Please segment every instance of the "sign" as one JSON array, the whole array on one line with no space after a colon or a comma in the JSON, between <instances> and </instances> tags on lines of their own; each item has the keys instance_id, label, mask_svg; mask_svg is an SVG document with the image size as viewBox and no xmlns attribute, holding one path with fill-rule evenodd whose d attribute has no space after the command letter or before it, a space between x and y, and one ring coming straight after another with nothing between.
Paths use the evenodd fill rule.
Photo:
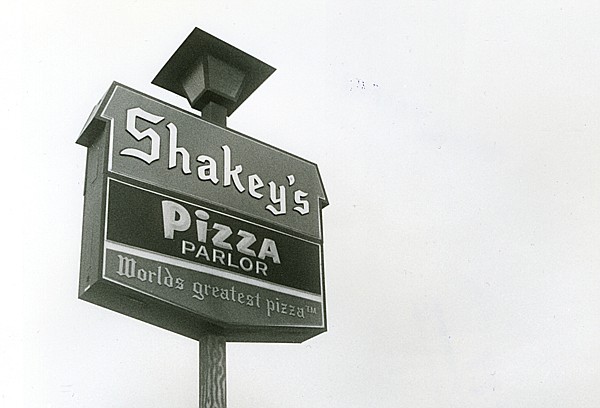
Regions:
<instances>
[{"instance_id":1,"label":"sign","mask_svg":"<svg viewBox=\"0 0 600 408\"><path fill-rule=\"evenodd\" d=\"M163 188L199 198L207 202L228 208L235 212L259 219L319 239L321 238L320 211L326 202L324 190L315 164L251 138L205 121L189 113L115 83L102 102L102 109L93 116L97 120L104 120L110 124L110 153L108 159L108 171L125 176ZM89 137L84 131L82 143Z\"/></svg>"},{"instance_id":2,"label":"sign","mask_svg":"<svg viewBox=\"0 0 600 408\"><path fill-rule=\"evenodd\" d=\"M80 292L82 298L176 332L195 338L208 330L220 332L231 341L301 341L326 330L322 251L321 210L327 203L316 165L239 133L211 124L192 114L140 93L115 82L95 109L77 142L88 147Z\"/></svg>"}]
</instances>

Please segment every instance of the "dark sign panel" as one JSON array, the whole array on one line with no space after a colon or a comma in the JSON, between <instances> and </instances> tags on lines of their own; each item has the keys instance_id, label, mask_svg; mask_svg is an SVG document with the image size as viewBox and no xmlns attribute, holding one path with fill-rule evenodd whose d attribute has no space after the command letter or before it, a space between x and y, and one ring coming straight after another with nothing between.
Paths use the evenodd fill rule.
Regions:
<instances>
[{"instance_id":1,"label":"dark sign panel","mask_svg":"<svg viewBox=\"0 0 600 408\"><path fill-rule=\"evenodd\" d=\"M196 116L115 83L97 106L78 141L88 147L80 288L80 297L87 300L176 332L195 338L208 331L221 333L231 341L302 341L326 330L322 253L321 212L326 200L316 165L243 135L209 123Z\"/></svg>"},{"instance_id":2,"label":"dark sign panel","mask_svg":"<svg viewBox=\"0 0 600 408\"><path fill-rule=\"evenodd\" d=\"M105 247L106 259L103 277L117 283L144 292L212 319L247 325L293 325L323 327L323 320L320 245L250 223L209 209L124 183L109 179L108 188L107 219Z\"/></svg>"}]
</instances>

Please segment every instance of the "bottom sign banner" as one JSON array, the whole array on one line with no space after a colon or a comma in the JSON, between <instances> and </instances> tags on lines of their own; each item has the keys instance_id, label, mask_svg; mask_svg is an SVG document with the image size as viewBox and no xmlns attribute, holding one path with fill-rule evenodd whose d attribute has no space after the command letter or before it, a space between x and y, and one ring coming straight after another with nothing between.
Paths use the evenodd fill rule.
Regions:
<instances>
[{"instance_id":1,"label":"bottom sign banner","mask_svg":"<svg viewBox=\"0 0 600 408\"><path fill-rule=\"evenodd\" d=\"M290 290L286 293L281 289L275 290L269 289L269 283L258 282L236 276L234 281L225 271L177 259L172 259L146 251L107 241L105 245L105 257L103 278L190 311L211 320L224 321L234 325L255 326L323 327L323 309L319 297Z\"/></svg>"}]
</instances>

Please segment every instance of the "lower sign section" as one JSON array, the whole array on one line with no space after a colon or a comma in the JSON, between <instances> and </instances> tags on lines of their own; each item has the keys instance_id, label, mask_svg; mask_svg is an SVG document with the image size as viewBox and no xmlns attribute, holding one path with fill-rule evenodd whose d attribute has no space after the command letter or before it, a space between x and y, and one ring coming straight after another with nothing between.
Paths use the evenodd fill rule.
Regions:
<instances>
[{"instance_id":1,"label":"lower sign section","mask_svg":"<svg viewBox=\"0 0 600 408\"><path fill-rule=\"evenodd\" d=\"M246 277L215 268L126 246L106 240L103 278L199 315L210 321L226 323L239 326L318 328L324 327L323 305L320 296Z\"/></svg>"},{"instance_id":2,"label":"lower sign section","mask_svg":"<svg viewBox=\"0 0 600 408\"><path fill-rule=\"evenodd\" d=\"M106 240L200 265L229 272L233 275L249 278L283 288L290 288L318 296L322 295L321 243L300 238L193 202L182 200L109 178L107 203Z\"/></svg>"}]
</instances>

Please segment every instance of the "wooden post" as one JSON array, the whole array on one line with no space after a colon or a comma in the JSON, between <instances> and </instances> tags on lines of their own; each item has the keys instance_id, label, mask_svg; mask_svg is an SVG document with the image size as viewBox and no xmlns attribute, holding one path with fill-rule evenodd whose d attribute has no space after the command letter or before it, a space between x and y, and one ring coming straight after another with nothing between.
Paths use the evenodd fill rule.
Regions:
<instances>
[{"instance_id":1,"label":"wooden post","mask_svg":"<svg viewBox=\"0 0 600 408\"><path fill-rule=\"evenodd\" d=\"M276 69L199 29L195 28L158 73L151 83L186 98L192 108L201 111L203 119L222 127L226 127L227 117L257 89ZM199 338L200 408L226 408L226 338L215 334L205 334Z\"/></svg>"},{"instance_id":2,"label":"wooden post","mask_svg":"<svg viewBox=\"0 0 600 408\"><path fill-rule=\"evenodd\" d=\"M199 338L199 376L200 380L199 387L199 408L226 408L226 342L224 337L216 335L209 334Z\"/></svg>"}]
</instances>

